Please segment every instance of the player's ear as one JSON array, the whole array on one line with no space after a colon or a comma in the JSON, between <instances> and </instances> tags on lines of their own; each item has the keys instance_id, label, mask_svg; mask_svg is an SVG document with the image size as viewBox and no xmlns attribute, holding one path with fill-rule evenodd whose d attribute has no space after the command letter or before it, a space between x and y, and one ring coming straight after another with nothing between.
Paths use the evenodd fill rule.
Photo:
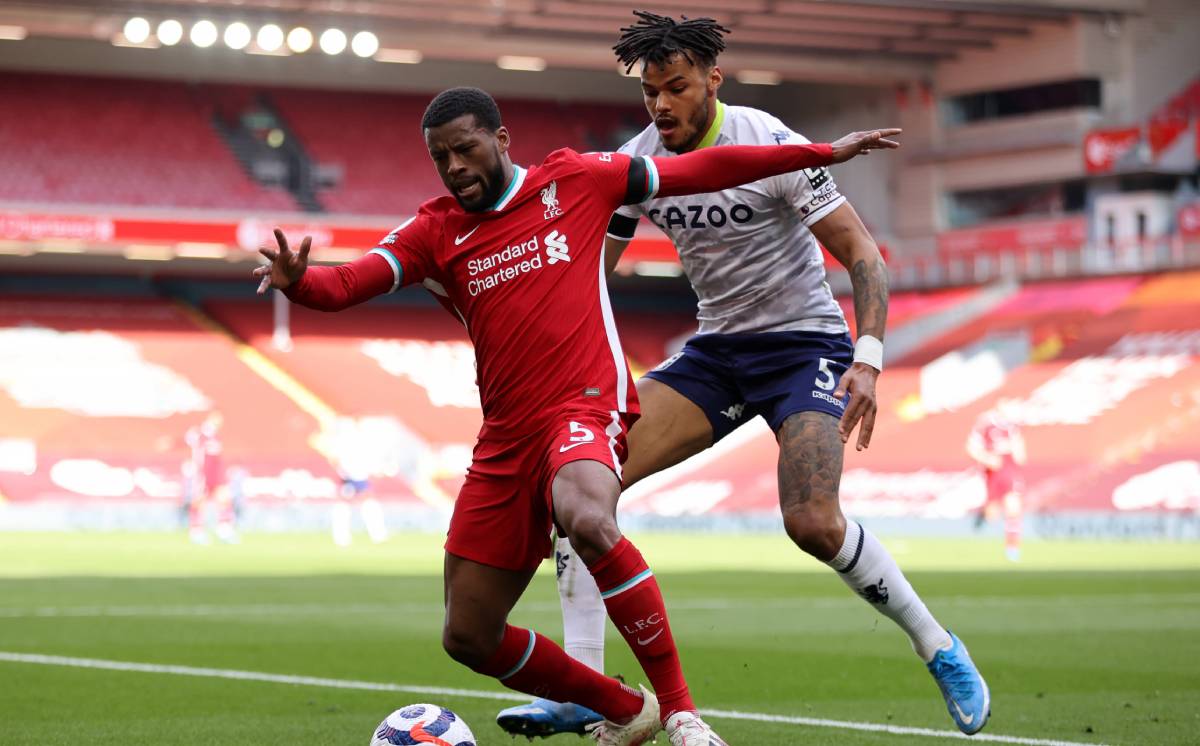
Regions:
<instances>
[{"instance_id":1,"label":"player's ear","mask_svg":"<svg viewBox=\"0 0 1200 746\"><path fill-rule=\"evenodd\" d=\"M499 151L502 155L508 151L510 144L510 134L506 127L502 126L496 130L495 135Z\"/></svg>"},{"instance_id":2,"label":"player's ear","mask_svg":"<svg viewBox=\"0 0 1200 746\"><path fill-rule=\"evenodd\" d=\"M710 70L708 74L707 87L709 97L714 97L718 94L719 89L723 82L723 74L721 70L718 66L714 65Z\"/></svg>"}]
</instances>

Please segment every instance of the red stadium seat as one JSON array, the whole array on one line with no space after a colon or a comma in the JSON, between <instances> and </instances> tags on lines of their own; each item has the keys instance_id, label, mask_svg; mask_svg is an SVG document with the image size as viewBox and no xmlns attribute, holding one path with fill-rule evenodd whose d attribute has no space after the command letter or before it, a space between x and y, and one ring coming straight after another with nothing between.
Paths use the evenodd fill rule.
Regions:
<instances>
[{"instance_id":1,"label":"red stadium seat","mask_svg":"<svg viewBox=\"0 0 1200 746\"><path fill-rule=\"evenodd\" d=\"M211 208L244 211L295 211L297 206L285 190L258 185L241 168L214 129L210 117L212 109L195 88L179 83L7 73L0 77L0 100L4 100L4 116L0 118L0 153L4 153L4 168L0 170L0 201L158 207Z\"/></svg>"}]
</instances>

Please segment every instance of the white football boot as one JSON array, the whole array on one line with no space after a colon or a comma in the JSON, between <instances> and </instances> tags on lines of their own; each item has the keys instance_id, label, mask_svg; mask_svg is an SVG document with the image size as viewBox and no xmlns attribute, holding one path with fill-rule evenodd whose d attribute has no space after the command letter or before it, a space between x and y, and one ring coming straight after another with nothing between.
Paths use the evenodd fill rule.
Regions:
<instances>
[{"instance_id":1,"label":"white football boot","mask_svg":"<svg viewBox=\"0 0 1200 746\"><path fill-rule=\"evenodd\" d=\"M587 731L600 746L639 746L651 741L656 734L662 730L659 707L656 696L642 685L641 690L644 698L642 710L629 723L621 725L605 720L588 726Z\"/></svg>"},{"instance_id":2,"label":"white football boot","mask_svg":"<svg viewBox=\"0 0 1200 746\"><path fill-rule=\"evenodd\" d=\"M669 716L665 727L672 746L729 746L719 735L694 712L681 711Z\"/></svg>"}]
</instances>

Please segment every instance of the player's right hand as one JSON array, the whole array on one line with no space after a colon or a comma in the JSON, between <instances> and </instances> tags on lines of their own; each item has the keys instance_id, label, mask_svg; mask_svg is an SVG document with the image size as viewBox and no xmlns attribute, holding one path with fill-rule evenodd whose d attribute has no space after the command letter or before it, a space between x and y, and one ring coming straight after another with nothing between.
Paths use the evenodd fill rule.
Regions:
<instances>
[{"instance_id":1,"label":"player's right hand","mask_svg":"<svg viewBox=\"0 0 1200 746\"><path fill-rule=\"evenodd\" d=\"M887 128L876 130L851 133L831 143L833 154L833 163L841 163L847 161L856 156L869 154L870 150L881 149L895 149L899 147L900 143L890 138L903 132L898 128Z\"/></svg>"},{"instance_id":2,"label":"player's right hand","mask_svg":"<svg viewBox=\"0 0 1200 746\"><path fill-rule=\"evenodd\" d=\"M300 280L306 270L311 241L311 236L305 236L297 252L291 251L286 238L280 229L276 228L274 234L278 244L278 250L268 246L262 247L258 251L271 262L253 270L251 275L261 279L257 289L257 294L264 294L269 288L284 289Z\"/></svg>"}]
</instances>

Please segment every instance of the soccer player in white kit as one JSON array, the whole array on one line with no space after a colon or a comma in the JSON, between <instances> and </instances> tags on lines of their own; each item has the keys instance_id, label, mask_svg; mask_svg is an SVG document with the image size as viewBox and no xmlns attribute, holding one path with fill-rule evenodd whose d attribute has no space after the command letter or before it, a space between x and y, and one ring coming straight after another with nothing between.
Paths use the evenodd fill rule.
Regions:
<instances>
[{"instance_id":1,"label":"soccer player in white kit","mask_svg":"<svg viewBox=\"0 0 1200 746\"><path fill-rule=\"evenodd\" d=\"M978 733L991 714L988 688L960 640L936 621L886 549L864 526L844 518L838 496L844 445L858 425L857 449L869 447L876 411L875 382L881 371L888 299L887 272L877 246L824 167L786 174L713 194L655 199L619 209L611 220L606 241L606 261L610 272L644 214L672 239L698 299L699 329L682 350L637 382L644 415L631 431L623 487L701 452L755 416L762 416L775 432L780 446L778 485L785 531L799 548L830 566L855 593L901 628L936 680L952 719L963 733ZM681 21L637 11L638 22L624 29L614 51L629 68L641 62L641 87L652 124L619 149L625 154L664 157L709 147L809 142L770 114L751 108L727 106L716 98L723 76L716 64L726 30L707 17ZM606 612L599 591L567 540L560 539L556 549L567 653L602 672ZM575 705L538 700L500 712L498 723L508 732L531 736L580 731L594 716ZM858 330L857 344L851 344L845 319L826 282L819 242L850 272Z\"/></svg>"}]
</instances>

